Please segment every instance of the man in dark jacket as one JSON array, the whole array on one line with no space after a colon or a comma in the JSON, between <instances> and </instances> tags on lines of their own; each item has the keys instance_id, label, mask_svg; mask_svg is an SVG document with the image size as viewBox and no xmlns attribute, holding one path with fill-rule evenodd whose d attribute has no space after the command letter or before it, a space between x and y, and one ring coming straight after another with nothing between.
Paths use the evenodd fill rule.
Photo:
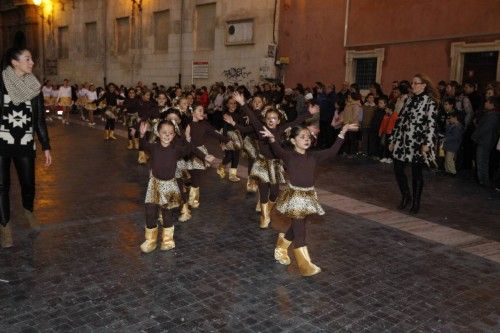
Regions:
<instances>
[{"instance_id":1,"label":"man in dark jacket","mask_svg":"<svg viewBox=\"0 0 500 333\"><path fill-rule=\"evenodd\" d=\"M477 143L476 156L477 174L480 185L487 186L489 185L489 166L490 156L493 149L494 148L498 138L497 133L497 128L500 122L500 106L497 99L494 97L488 97L485 102L485 111L472 135L472 139Z\"/></svg>"},{"instance_id":2,"label":"man in dark jacket","mask_svg":"<svg viewBox=\"0 0 500 333\"><path fill-rule=\"evenodd\" d=\"M336 97L334 92L331 86L326 86L322 85L318 85L318 89L317 102L320 108L320 131L318 140L319 148L325 149L330 147L333 143L333 129L331 125L332 120L335 112L335 101Z\"/></svg>"}]
</instances>

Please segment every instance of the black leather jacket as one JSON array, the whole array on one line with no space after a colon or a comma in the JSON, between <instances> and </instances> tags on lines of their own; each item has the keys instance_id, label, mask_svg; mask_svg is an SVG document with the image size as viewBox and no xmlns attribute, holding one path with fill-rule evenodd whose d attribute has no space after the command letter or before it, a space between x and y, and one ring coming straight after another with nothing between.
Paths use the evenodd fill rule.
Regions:
<instances>
[{"instance_id":1,"label":"black leather jacket","mask_svg":"<svg viewBox=\"0 0 500 333\"><path fill-rule=\"evenodd\" d=\"M36 132L39 141L42 146L42 150L49 150L51 149L49 141L49 137L45 117L43 94L40 91L40 94L31 100L31 106L33 114L32 119L33 132ZM0 79L0 118L5 114L4 109L4 95L6 90L2 79Z\"/></svg>"}]
</instances>

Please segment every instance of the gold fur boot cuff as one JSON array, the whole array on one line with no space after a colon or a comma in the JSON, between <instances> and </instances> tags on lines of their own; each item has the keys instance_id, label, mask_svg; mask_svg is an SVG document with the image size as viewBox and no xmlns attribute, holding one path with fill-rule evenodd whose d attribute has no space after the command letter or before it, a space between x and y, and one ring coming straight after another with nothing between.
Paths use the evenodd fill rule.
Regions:
<instances>
[{"instance_id":1,"label":"gold fur boot cuff","mask_svg":"<svg viewBox=\"0 0 500 333\"><path fill-rule=\"evenodd\" d=\"M13 244L12 231L11 226L9 222L6 226L1 226L0 224L0 246L3 248L9 248L13 246Z\"/></svg>"},{"instance_id":2,"label":"gold fur boot cuff","mask_svg":"<svg viewBox=\"0 0 500 333\"><path fill-rule=\"evenodd\" d=\"M292 242L287 240L284 233L279 233L276 246L274 253L275 258L280 264L285 265L289 265L291 261L289 256L288 255L288 248Z\"/></svg>"},{"instance_id":3,"label":"gold fur boot cuff","mask_svg":"<svg viewBox=\"0 0 500 333\"><path fill-rule=\"evenodd\" d=\"M217 173L221 179L225 178L226 174L225 167L223 164L220 164L217 168Z\"/></svg>"},{"instance_id":4,"label":"gold fur boot cuff","mask_svg":"<svg viewBox=\"0 0 500 333\"><path fill-rule=\"evenodd\" d=\"M200 204L199 199L199 187L190 187L189 194L188 204L193 208L198 208Z\"/></svg>"},{"instance_id":5,"label":"gold fur boot cuff","mask_svg":"<svg viewBox=\"0 0 500 333\"><path fill-rule=\"evenodd\" d=\"M267 203L261 204L261 208L260 223L260 228L264 229L268 228L270 221L271 221L270 216L270 205L268 201Z\"/></svg>"},{"instance_id":6,"label":"gold fur boot cuff","mask_svg":"<svg viewBox=\"0 0 500 333\"><path fill-rule=\"evenodd\" d=\"M173 238L174 236L174 231L175 227L174 226L167 228L163 228L162 236L162 240L161 244L160 249L164 251L169 250L175 248L175 242Z\"/></svg>"},{"instance_id":7,"label":"gold fur boot cuff","mask_svg":"<svg viewBox=\"0 0 500 333\"><path fill-rule=\"evenodd\" d=\"M184 203L181 210L181 214L178 219L181 222L185 222L191 219L191 212L189 208L189 204L188 203Z\"/></svg>"},{"instance_id":8,"label":"gold fur boot cuff","mask_svg":"<svg viewBox=\"0 0 500 333\"><path fill-rule=\"evenodd\" d=\"M145 241L142 243L140 247L141 251L145 253L149 253L155 250L157 246L158 231L158 227L151 229L145 228Z\"/></svg>"},{"instance_id":9,"label":"gold fur boot cuff","mask_svg":"<svg viewBox=\"0 0 500 333\"><path fill-rule=\"evenodd\" d=\"M300 272L302 276L311 276L317 274L321 272L321 270L319 267L312 263L309 255L307 246L305 246L298 248L294 249L295 258L296 258L299 269Z\"/></svg>"},{"instance_id":10,"label":"gold fur boot cuff","mask_svg":"<svg viewBox=\"0 0 500 333\"><path fill-rule=\"evenodd\" d=\"M228 179L232 182L239 182L240 180L241 179L237 177L237 169L235 168L230 168L229 170L229 174Z\"/></svg>"}]
</instances>

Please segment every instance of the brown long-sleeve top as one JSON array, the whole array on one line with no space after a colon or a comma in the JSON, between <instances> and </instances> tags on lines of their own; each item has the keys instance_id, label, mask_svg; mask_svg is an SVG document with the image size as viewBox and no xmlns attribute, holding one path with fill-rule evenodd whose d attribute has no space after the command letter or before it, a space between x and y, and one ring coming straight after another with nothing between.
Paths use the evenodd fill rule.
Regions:
<instances>
[{"instance_id":1,"label":"brown long-sleeve top","mask_svg":"<svg viewBox=\"0 0 500 333\"><path fill-rule=\"evenodd\" d=\"M163 147L159 142L150 143L144 138L141 139L142 148L150 154L151 158L150 168L154 177L161 180L169 180L175 178L175 173L177 165L177 161L184 156L192 153L204 161L206 155L198 149L194 148L192 144L189 143L184 139L180 137L176 137L167 147Z\"/></svg>"},{"instance_id":2,"label":"brown long-sleeve top","mask_svg":"<svg viewBox=\"0 0 500 333\"><path fill-rule=\"evenodd\" d=\"M203 146L206 142L208 137L214 138L225 143L229 142L229 139L227 137L220 134L205 120L193 122L189 123L190 129L191 143L194 147Z\"/></svg>"},{"instance_id":3,"label":"brown long-sleeve top","mask_svg":"<svg viewBox=\"0 0 500 333\"><path fill-rule=\"evenodd\" d=\"M296 152L297 151L282 148L280 144L275 142L269 144L277 156L282 159L287 169L289 180L291 185L299 187L310 187L314 186L314 172L317 164L327 159L336 155L344 142L344 139L338 137L335 143L328 149L317 151L307 151L303 154Z\"/></svg>"},{"instance_id":4,"label":"brown long-sleeve top","mask_svg":"<svg viewBox=\"0 0 500 333\"><path fill-rule=\"evenodd\" d=\"M254 130L258 135L258 140L260 154L261 154L267 159L274 159L278 158L272 148L267 138L263 137L260 132L264 126L273 134L276 140L280 140L284 132L287 128L296 126L304 122L310 115L309 113L298 116L294 121L279 125L273 129L267 127L264 123L260 121L252 110L246 105L241 107L245 115L249 117L250 124L251 124Z\"/></svg>"},{"instance_id":5,"label":"brown long-sleeve top","mask_svg":"<svg viewBox=\"0 0 500 333\"><path fill-rule=\"evenodd\" d=\"M159 111L157 106L155 102L151 101L149 101L139 100L139 106L138 110L139 118L143 121L147 121L147 120L159 118Z\"/></svg>"}]
</instances>

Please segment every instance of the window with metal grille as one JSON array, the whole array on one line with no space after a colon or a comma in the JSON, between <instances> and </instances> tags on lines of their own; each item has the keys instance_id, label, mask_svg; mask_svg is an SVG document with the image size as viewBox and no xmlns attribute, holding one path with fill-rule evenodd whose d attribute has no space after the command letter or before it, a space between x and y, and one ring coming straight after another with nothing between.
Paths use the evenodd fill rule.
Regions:
<instances>
[{"instance_id":1,"label":"window with metal grille","mask_svg":"<svg viewBox=\"0 0 500 333\"><path fill-rule=\"evenodd\" d=\"M368 89L370 84L376 81L377 58L361 58L355 59L355 82L358 84L360 89Z\"/></svg>"}]
</instances>

